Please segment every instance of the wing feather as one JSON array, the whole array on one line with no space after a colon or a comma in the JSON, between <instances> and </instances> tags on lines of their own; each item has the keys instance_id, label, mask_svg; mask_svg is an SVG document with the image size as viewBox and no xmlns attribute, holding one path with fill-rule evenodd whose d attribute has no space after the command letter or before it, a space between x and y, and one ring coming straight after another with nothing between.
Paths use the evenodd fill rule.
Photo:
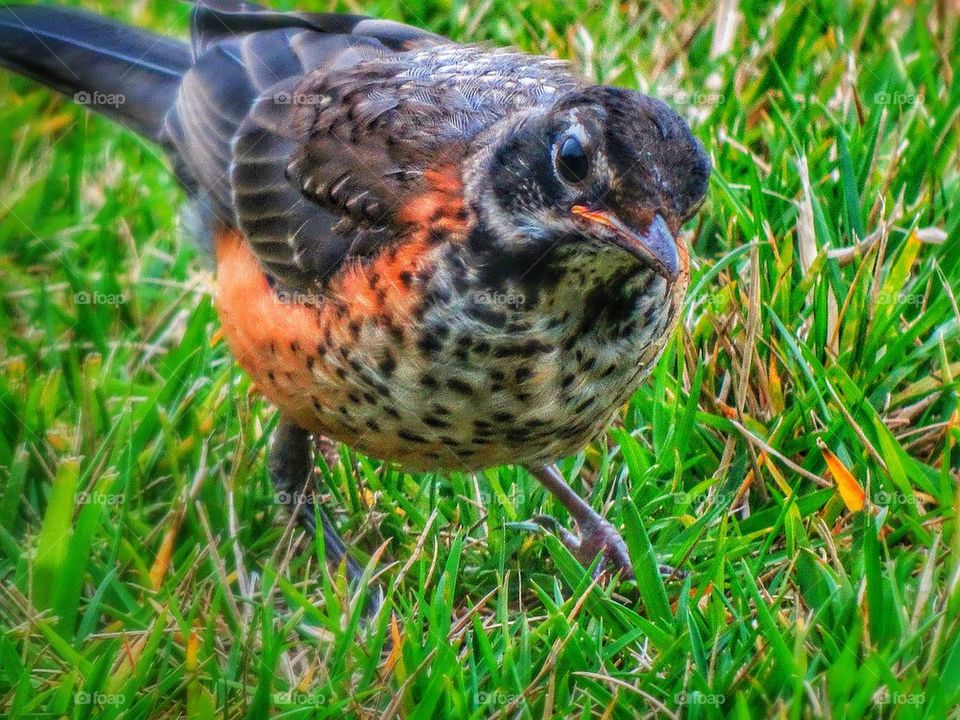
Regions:
<instances>
[{"instance_id":1,"label":"wing feather","mask_svg":"<svg viewBox=\"0 0 960 720\"><path fill-rule=\"evenodd\" d=\"M262 265L283 290L314 292L347 260L376 253L398 235L406 204L425 191L427 172L461 157L469 140L512 109L544 99L575 83L564 67L552 61L455 45L446 39L400 23L348 15L275 12L237 0L201 0L194 5L191 40L196 62L183 79L176 104L166 121L166 133L178 151L178 173L187 176L221 221L241 228ZM539 92L533 92L520 81L532 76Z\"/></svg>"}]
</instances>

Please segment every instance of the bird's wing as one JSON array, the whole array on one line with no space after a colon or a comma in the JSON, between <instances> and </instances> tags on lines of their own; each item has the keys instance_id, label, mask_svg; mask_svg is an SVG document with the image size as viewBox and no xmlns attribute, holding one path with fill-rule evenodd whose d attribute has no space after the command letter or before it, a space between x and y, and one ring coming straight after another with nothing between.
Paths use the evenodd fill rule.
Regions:
<instances>
[{"instance_id":1,"label":"bird's wing","mask_svg":"<svg viewBox=\"0 0 960 720\"><path fill-rule=\"evenodd\" d=\"M167 119L166 132L179 154L180 173L221 219L243 230L262 266L286 291L313 292L349 258L374 253L397 234L398 210L424 189L424 171L455 159L468 139L513 107L534 103L564 89L572 80L556 61L466 47L406 25L354 16L275 12L231 0L203 0L194 6L192 35L195 64L183 79L176 104Z\"/></svg>"},{"instance_id":2,"label":"bird's wing","mask_svg":"<svg viewBox=\"0 0 960 720\"><path fill-rule=\"evenodd\" d=\"M447 169L459 169L472 139L506 115L548 102L577 84L560 61L449 43L373 57L338 72L322 67L309 76L298 91L297 125L304 131L303 144L295 155L289 172L313 202L363 228L375 230L402 222L408 202L430 190L429 173L448 175Z\"/></svg>"}]
</instances>

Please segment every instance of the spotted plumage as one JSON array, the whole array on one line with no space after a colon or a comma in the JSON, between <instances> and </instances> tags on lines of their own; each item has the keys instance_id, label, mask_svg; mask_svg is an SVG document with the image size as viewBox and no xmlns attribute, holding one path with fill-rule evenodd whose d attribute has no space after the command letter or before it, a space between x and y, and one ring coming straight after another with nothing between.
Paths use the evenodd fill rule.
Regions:
<instances>
[{"instance_id":1,"label":"spotted plumage","mask_svg":"<svg viewBox=\"0 0 960 720\"><path fill-rule=\"evenodd\" d=\"M630 572L621 538L548 467L558 458L578 451L604 428L656 362L678 317L688 282L688 260L678 232L704 198L710 163L680 116L658 100L621 88L593 86L556 59L454 42L409 26L354 16L275 12L237 0L199 0L193 7L190 45L164 39L75 11L50 8L0 9L0 62L64 90L127 93L138 102L104 110L168 150L176 173L192 197L194 224L211 243L217 263L217 306L232 353L283 415L270 466L279 488L309 481L309 434L336 439L370 455L415 470L472 470L504 464L526 465L556 495L581 526L577 554L586 561L602 550L617 568ZM326 517L322 527L338 561L345 551ZM70 58L70 75L65 75L60 57Z\"/></svg>"},{"instance_id":2,"label":"spotted plumage","mask_svg":"<svg viewBox=\"0 0 960 720\"><path fill-rule=\"evenodd\" d=\"M297 302L297 297L281 298L267 282L243 240L234 235L220 238L222 276L218 304L230 347L270 399L306 429L342 440L366 453L418 469L468 470L512 463L540 465L575 452L597 435L645 376L662 349L683 295L650 270L625 279L613 295L607 295L607 278L597 273L592 291L603 308L583 304L582 286L559 287L555 292L529 293L523 279L506 281L498 288L458 291L457 286L475 288L469 261L469 242L460 236L436 245L409 241L397 255L360 265L326 288L332 298L350 297L354 312L341 313L337 302ZM413 254L417 270L406 283L400 277L409 266ZM584 258L567 250L568 258L554 261L580 264ZM650 321L639 325L632 318L649 314ZM511 324L524 329L506 332Z\"/></svg>"}]
</instances>

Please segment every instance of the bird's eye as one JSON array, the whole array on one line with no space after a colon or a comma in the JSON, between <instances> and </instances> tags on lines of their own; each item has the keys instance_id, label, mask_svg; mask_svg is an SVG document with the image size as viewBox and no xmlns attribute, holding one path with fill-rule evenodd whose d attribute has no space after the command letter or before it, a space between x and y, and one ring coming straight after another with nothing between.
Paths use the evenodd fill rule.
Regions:
<instances>
[{"instance_id":1,"label":"bird's eye","mask_svg":"<svg viewBox=\"0 0 960 720\"><path fill-rule=\"evenodd\" d=\"M568 136L558 144L556 154L556 163L557 171L561 178L568 183L575 185L583 183L589 175L590 163L585 151L579 139L572 136Z\"/></svg>"}]
</instances>

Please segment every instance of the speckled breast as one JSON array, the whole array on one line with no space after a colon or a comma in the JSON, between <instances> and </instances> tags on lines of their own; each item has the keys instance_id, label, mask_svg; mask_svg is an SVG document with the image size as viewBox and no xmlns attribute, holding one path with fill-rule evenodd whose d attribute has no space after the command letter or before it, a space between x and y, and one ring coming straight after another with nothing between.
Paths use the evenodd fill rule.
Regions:
<instances>
[{"instance_id":1,"label":"speckled breast","mask_svg":"<svg viewBox=\"0 0 960 720\"><path fill-rule=\"evenodd\" d=\"M622 265L610 258L558 257L550 281L525 282L523 278L490 284L471 263L462 244L405 243L385 253L375 262L349 269L318 303L277 294L269 285L239 234L218 240L218 306L227 340L240 363L284 414L310 430L327 435L373 457L397 462L412 470L444 469L469 470L505 464L542 465L577 451L598 434L649 371L665 343L684 292L645 269L624 275Z\"/></svg>"}]
</instances>

